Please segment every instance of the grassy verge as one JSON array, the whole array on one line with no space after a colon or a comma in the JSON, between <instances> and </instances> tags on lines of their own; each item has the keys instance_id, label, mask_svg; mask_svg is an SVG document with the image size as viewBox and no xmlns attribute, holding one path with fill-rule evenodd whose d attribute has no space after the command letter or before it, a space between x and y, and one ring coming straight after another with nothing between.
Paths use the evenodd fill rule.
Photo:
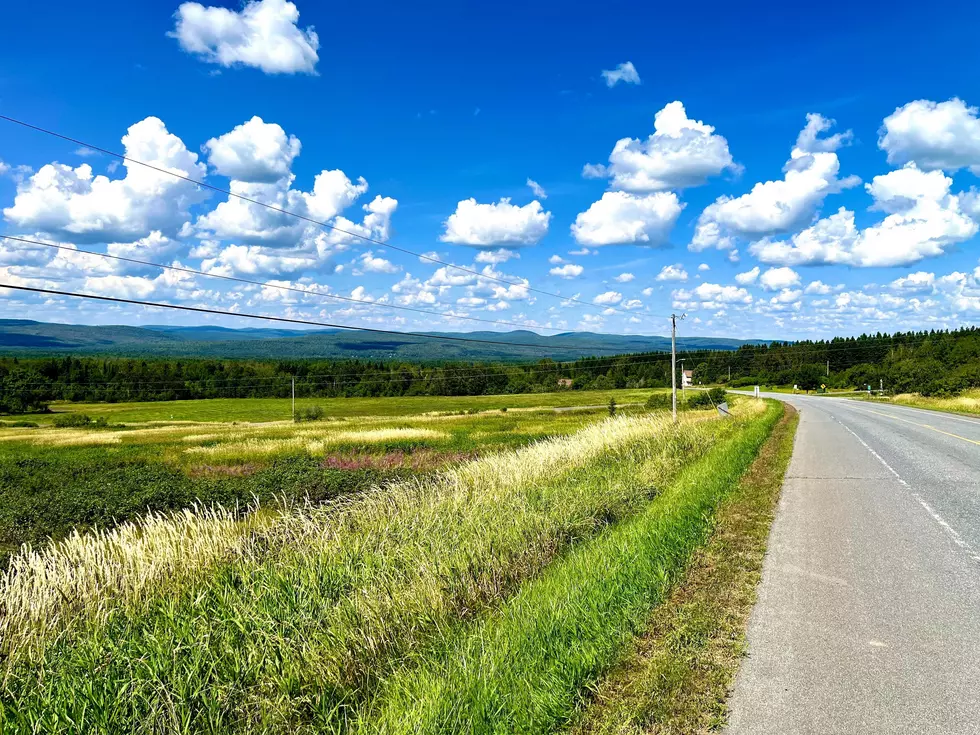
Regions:
<instances>
[{"instance_id":1,"label":"grassy verge","mask_svg":"<svg viewBox=\"0 0 980 735\"><path fill-rule=\"evenodd\" d=\"M644 510L570 552L521 589L518 594L463 633L447 638L443 647L387 680L358 723L359 731L367 733L545 733L571 721L586 692L620 656L624 645L643 628L652 608L662 601L692 554L710 532L715 508L736 486L783 411L779 404L770 403L763 414L714 446L705 455L682 470L676 481Z\"/></svg>"},{"instance_id":2,"label":"grassy verge","mask_svg":"<svg viewBox=\"0 0 980 735\"><path fill-rule=\"evenodd\" d=\"M875 403L885 403L950 413L956 413L975 417L980 415L980 389L965 390L959 396L945 397L926 397L916 393L906 393L880 398L876 396L869 396L861 394L854 396L855 399Z\"/></svg>"},{"instance_id":3,"label":"grassy verge","mask_svg":"<svg viewBox=\"0 0 980 735\"><path fill-rule=\"evenodd\" d=\"M0 647L9 656L0 679L0 732L326 732L338 728L388 673L500 603L571 548L599 534L611 524L640 512L686 465L727 437L759 434L759 421L725 422L706 412L688 415L678 428L663 414L609 419L574 434L462 464L423 481L398 482L354 499L276 519L272 525L247 527L219 518L180 523L163 520L150 531L125 525L103 536L83 536L51 548L34 558L15 557L1 589ZM191 542L193 554L180 553Z\"/></svg>"},{"instance_id":4,"label":"grassy verge","mask_svg":"<svg viewBox=\"0 0 980 735\"><path fill-rule=\"evenodd\" d=\"M615 670L602 682L573 731L574 735L692 734L713 732L724 723L726 699L744 651L744 638L748 617L754 604L769 532L784 475L791 456L798 416L792 406L786 406L784 415L737 488L718 510L715 530L706 546L696 553L682 583L648 621L647 628Z\"/></svg>"}]
</instances>

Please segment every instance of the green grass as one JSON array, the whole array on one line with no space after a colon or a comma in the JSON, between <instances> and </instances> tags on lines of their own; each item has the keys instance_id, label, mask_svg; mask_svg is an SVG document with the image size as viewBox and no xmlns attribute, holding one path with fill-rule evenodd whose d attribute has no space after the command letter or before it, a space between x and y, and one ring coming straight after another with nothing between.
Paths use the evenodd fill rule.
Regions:
<instances>
[{"instance_id":1,"label":"green grass","mask_svg":"<svg viewBox=\"0 0 980 735\"><path fill-rule=\"evenodd\" d=\"M14 441L0 441L0 563L22 543L65 537L70 531L96 526L107 528L150 511L166 511L188 507L196 502L219 503L229 507L308 499L317 502L364 489L383 480L430 472L446 464L522 446L541 439L569 434L606 415L605 409L559 413L523 411L442 417L409 417L386 420L364 418L297 424L289 422L262 426L219 424L59 430L48 427L0 430L0 437L24 437ZM386 429L436 431L435 438L375 441L371 435ZM291 439L304 432L316 434L311 439L361 435L368 438L326 443L314 451L290 443ZM119 441L91 446L72 444L79 441ZM359 398L347 402L356 413ZM255 452L255 447L270 446L271 451Z\"/></svg>"},{"instance_id":2,"label":"green grass","mask_svg":"<svg viewBox=\"0 0 980 735\"><path fill-rule=\"evenodd\" d=\"M639 735L643 733L678 735L715 732L725 723L725 703L745 649L745 633L762 568L770 528L786 470L791 457L798 416L792 407L784 406L786 412L734 493L721 504L713 534L704 548L697 552L683 579L665 604L657 608L643 631L611 674L603 679L573 730L573 735Z\"/></svg>"},{"instance_id":3,"label":"green grass","mask_svg":"<svg viewBox=\"0 0 980 735\"><path fill-rule=\"evenodd\" d=\"M34 608L29 597L4 601L10 620L23 621L7 631L6 652L19 651L17 637L46 630L37 649L25 649L9 662L0 697L0 730L7 732L318 732L339 728L365 704L390 673L436 654L447 639L466 635L471 621L482 619L554 564L565 565L564 555L613 528L613 538L625 538L616 522L641 513L685 465L732 436L755 436L764 421L724 422L709 413L689 414L677 429L662 415L617 418L574 434L466 464L426 481L397 483L337 506L291 513L243 535L231 525L215 530L211 560L183 568L179 554L170 568L132 566L116 569L119 552L111 538L82 542L76 551L97 580L123 574L106 588L73 590L66 578L65 596L48 596L50 608ZM56 547L46 565L45 580L55 580L72 564ZM654 507L673 508L679 501L653 502ZM30 580L16 589L36 589Z\"/></svg>"},{"instance_id":4,"label":"green grass","mask_svg":"<svg viewBox=\"0 0 980 735\"><path fill-rule=\"evenodd\" d=\"M694 551L710 531L713 510L737 484L779 416L782 408L771 405L764 417L710 450L706 455L682 471L677 480L641 513L574 549L511 600L466 631L449 637L442 649L392 676L374 699L367 716L357 723L359 731L389 733L546 733L572 720L586 690L617 660L624 645L641 630L652 607L662 601Z\"/></svg>"},{"instance_id":5,"label":"green grass","mask_svg":"<svg viewBox=\"0 0 980 735\"><path fill-rule=\"evenodd\" d=\"M586 405L605 406L613 396L620 405L645 401L652 390L625 389L597 391L564 391L552 393L515 394L491 396L435 396L372 398L300 398L296 400L297 409L320 405L328 417L383 416L402 416L442 411L491 410L505 408L561 407ZM185 421L278 421L292 419L291 399L261 398L234 398L141 403L89 404L54 403L51 407L55 412L70 411L84 413L92 417L105 416L112 422ZM30 415L29 421L50 422L51 415Z\"/></svg>"}]
</instances>

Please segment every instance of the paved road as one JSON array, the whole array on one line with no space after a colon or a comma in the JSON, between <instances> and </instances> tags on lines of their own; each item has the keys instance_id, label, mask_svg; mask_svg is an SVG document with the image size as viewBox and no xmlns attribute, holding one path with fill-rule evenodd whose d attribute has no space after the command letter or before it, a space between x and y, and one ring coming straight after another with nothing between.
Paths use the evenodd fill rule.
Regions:
<instances>
[{"instance_id":1,"label":"paved road","mask_svg":"<svg viewBox=\"0 0 980 735\"><path fill-rule=\"evenodd\" d=\"M980 420L914 409L830 398L772 395L795 405L801 412L799 432L772 533L757 604L748 627L749 654L740 671L731 700L729 735L816 733L980 733Z\"/></svg>"}]
</instances>

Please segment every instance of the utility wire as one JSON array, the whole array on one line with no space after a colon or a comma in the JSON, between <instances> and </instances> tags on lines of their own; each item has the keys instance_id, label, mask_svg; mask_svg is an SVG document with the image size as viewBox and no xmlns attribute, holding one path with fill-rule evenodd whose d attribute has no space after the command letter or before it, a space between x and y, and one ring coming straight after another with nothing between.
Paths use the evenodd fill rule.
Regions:
<instances>
[{"instance_id":1,"label":"utility wire","mask_svg":"<svg viewBox=\"0 0 980 735\"><path fill-rule=\"evenodd\" d=\"M375 306L424 314L447 319L457 319L473 321L489 324L515 327L527 329L539 329L562 332L568 329L556 327L549 327L468 316L463 316L406 306L374 302L318 291L311 291L299 288L238 277L207 272L182 266L168 265L121 256L19 237L7 235L0 235L0 239L18 242L33 246L41 246L73 253L79 253L118 261L163 269L211 278L298 293L307 296L319 296L367 306Z\"/></svg>"},{"instance_id":2,"label":"utility wire","mask_svg":"<svg viewBox=\"0 0 980 735\"><path fill-rule=\"evenodd\" d=\"M588 302L532 287L527 283L521 283L483 274L479 271L450 263L426 254L419 253L371 237L347 230L307 216L221 188L168 169L141 161L120 153L103 148L52 130L48 129L5 115L0 114L0 119L73 143L118 159L144 167L267 209L379 246L486 279L509 285L525 288L529 291L586 306L592 309L598 309L597 305ZM602 307L603 310L608 309L625 314L630 312L610 307Z\"/></svg>"},{"instance_id":3,"label":"utility wire","mask_svg":"<svg viewBox=\"0 0 980 735\"><path fill-rule=\"evenodd\" d=\"M453 342L508 346L514 348L550 351L564 349L579 351L585 349L623 354L622 348L581 345L543 345L525 344L500 340L489 340L438 334L416 333L408 333L400 331L274 316L221 310L216 309L124 298L0 283L0 289L5 288L27 292L86 299L115 303L145 306L191 312L313 326L381 334L403 338L433 339Z\"/></svg>"}]
</instances>

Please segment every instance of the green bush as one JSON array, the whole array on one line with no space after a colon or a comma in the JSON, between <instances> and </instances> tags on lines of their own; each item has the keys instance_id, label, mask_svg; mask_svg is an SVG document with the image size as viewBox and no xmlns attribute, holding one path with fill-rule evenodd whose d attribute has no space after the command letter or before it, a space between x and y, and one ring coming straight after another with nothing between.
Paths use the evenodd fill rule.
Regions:
<instances>
[{"instance_id":1,"label":"green bush","mask_svg":"<svg viewBox=\"0 0 980 735\"><path fill-rule=\"evenodd\" d=\"M325 413L322 407L318 405L315 405L307 408L302 408L297 411L294 421L299 422L303 422L318 421L324 418Z\"/></svg>"},{"instance_id":2,"label":"green bush","mask_svg":"<svg viewBox=\"0 0 980 735\"><path fill-rule=\"evenodd\" d=\"M648 410L670 410L672 403L670 393L656 392L650 395L645 405Z\"/></svg>"},{"instance_id":3,"label":"green bush","mask_svg":"<svg viewBox=\"0 0 980 735\"><path fill-rule=\"evenodd\" d=\"M52 421L54 426L60 428L67 428L87 426L92 423L92 419L87 414L73 413L62 413L55 416ZM105 424L104 417L102 426Z\"/></svg>"},{"instance_id":4,"label":"green bush","mask_svg":"<svg viewBox=\"0 0 980 735\"><path fill-rule=\"evenodd\" d=\"M718 404L726 400L726 391L718 387L696 392L687 399L687 406L690 408L709 408Z\"/></svg>"}]
</instances>

